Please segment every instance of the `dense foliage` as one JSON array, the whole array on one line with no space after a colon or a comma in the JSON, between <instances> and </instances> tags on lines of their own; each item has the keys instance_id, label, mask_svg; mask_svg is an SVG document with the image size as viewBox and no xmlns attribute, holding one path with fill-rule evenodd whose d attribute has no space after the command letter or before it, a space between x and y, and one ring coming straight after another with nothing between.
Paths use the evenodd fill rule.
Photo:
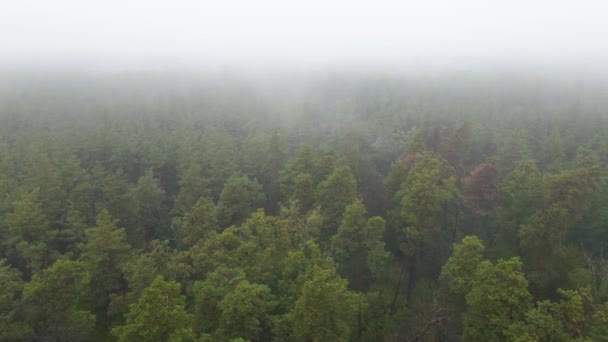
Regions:
<instances>
[{"instance_id":1,"label":"dense foliage","mask_svg":"<svg viewBox=\"0 0 608 342\"><path fill-rule=\"evenodd\" d=\"M192 78L174 76L125 74L109 76L50 75L23 77L7 75L0 88L0 341L606 341L608 334L608 202L608 101L604 84L525 79L508 76L437 79L348 76L258 82L229 76Z\"/></svg>"}]
</instances>

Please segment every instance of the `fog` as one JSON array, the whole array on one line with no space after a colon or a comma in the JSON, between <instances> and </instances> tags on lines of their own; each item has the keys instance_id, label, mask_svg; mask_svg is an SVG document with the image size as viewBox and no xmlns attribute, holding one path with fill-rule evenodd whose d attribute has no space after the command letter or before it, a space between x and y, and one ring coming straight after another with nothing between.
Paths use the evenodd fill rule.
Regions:
<instances>
[{"instance_id":1,"label":"fog","mask_svg":"<svg viewBox=\"0 0 608 342\"><path fill-rule=\"evenodd\" d=\"M605 59L608 55L608 23L605 19L608 5L601 1L488 1L476 0L454 1L323 1L317 0L296 2L273 0L251 1L200 1L188 0L166 1L134 0L81 1L71 0L43 1L3 1L0 7L0 66L4 69L70 69L91 71L223 69L255 71L273 69L294 70L343 69L421 70L519 68L553 70L573 70L594 73L605 68Z\"/></svg>"}]
</instances>

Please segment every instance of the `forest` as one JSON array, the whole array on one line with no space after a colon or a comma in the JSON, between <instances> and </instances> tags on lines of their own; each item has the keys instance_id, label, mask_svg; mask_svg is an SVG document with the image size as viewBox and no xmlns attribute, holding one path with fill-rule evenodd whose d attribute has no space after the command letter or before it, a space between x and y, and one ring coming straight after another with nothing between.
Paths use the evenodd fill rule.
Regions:
<instances>
[{"instance_id":1,"label":"forest","mask_svg":"<svg viewBox=\"0 0 608 342\"><path fill-rule=\"evenodd\" d=\"M552 341L608 341L608 213L608 85L593 77L506 73L455 73L433 76L332 72L303 76L295 73L262 77L226 73L191 75L176 73L5 73L0 79L0 341L307 341Z\"/></svg>"}]
</instances>

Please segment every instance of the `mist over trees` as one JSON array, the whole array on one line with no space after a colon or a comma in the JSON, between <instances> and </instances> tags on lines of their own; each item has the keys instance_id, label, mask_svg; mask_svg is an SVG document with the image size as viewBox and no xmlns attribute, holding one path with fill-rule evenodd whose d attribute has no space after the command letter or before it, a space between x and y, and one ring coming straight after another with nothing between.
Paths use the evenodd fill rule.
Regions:
<instances>
[{"instance_id":1,"label":"mist over trees","mask_svg":"<svg viewBox=\"0 0 608 342\"><path fill-rule=\"evenodd\" d=\"M311 75L292 74L249 77L228 74L196 75L149 73L6 73L0 82L0 341L603 341L608 337L608 179L608 85L594 77L573 78L559 75L482 74L452 73L442 77L337 72Z\"/></svg>"}]
</instances>

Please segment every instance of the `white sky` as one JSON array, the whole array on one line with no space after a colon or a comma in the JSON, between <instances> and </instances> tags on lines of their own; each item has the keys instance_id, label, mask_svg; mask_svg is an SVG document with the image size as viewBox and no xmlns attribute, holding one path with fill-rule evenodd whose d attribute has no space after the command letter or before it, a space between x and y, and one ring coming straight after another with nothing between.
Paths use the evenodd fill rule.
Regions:
<instances>
[{"instance_id":1,"label":"white sky","mask_svg":"<svg viewBox=\"0 0 608 342\"><path fill-rule=\"evenodd\" d=\"M608 55L608 1L564 0L451 0L386 1L326 0L251 0L247 1L225 0L206 1L182 0L164 1L142 0L0 0L0 66L27 65L44 68L58 65L91 68L150 68L180 66L232 65L248 67L260 65L307 66L323 67L344 64L377 66L413 63L432 64L467 63L529 63L554 64L565 63L585 65L596 63L605 66Z\"/></svg>"}]
</instances>

